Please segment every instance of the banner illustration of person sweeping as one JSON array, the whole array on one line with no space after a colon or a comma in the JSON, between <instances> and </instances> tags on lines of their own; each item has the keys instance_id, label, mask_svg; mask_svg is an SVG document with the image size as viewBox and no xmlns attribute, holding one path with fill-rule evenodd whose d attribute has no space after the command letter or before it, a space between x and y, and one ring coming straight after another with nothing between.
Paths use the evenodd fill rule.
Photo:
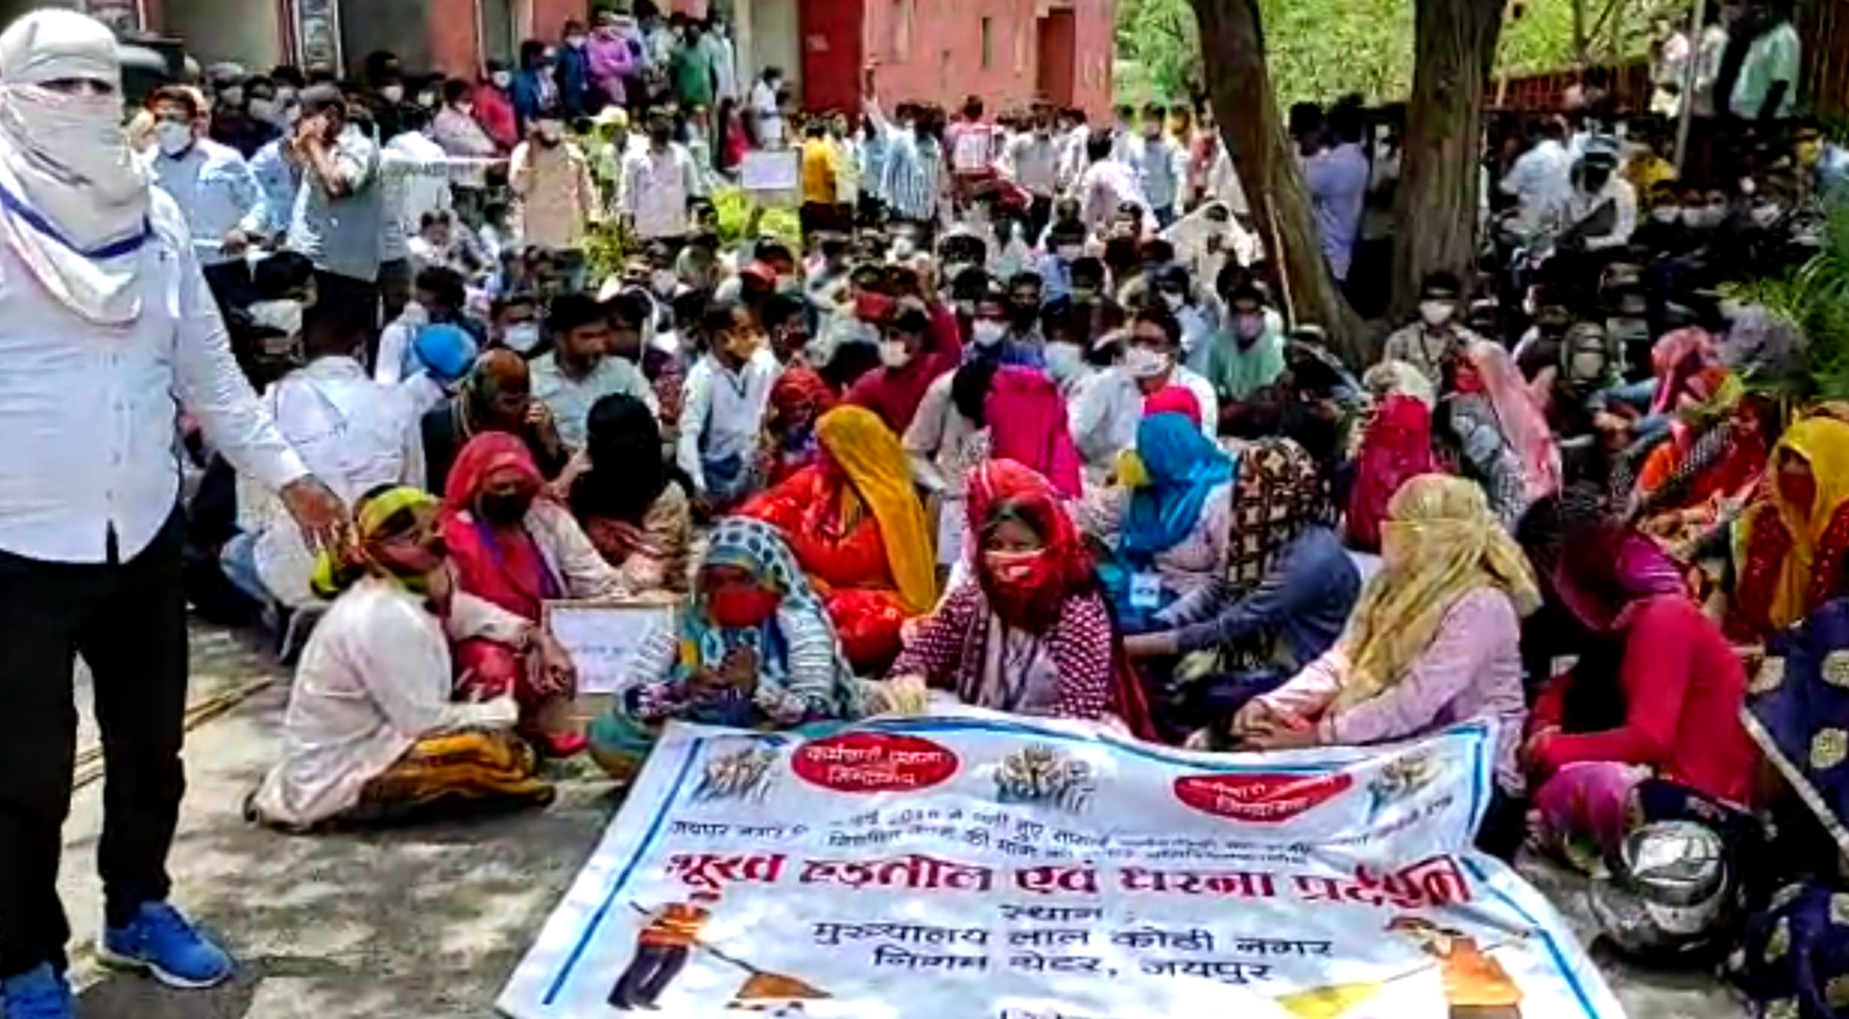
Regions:
<instances>
[{"instance_id":1,"label":"banner illustration of person sweeping","mask_svg":"<svg viewBox=\"0 0 1849 1019\"><path fill-rule=\"evenodd\" d=\"M728 1008L756 1011L769 1006L788 1005L800 1013L800 1001L824 999L829 995L794 977L765 971L721 951L700 939L722 897L717 891L694 891L683 902L671 902L651 911L633 902L630 907L646 917L631 960L613 987L607 1002L619 1011L658 1010L660 997L685 968L696 948L706 950L712 957L745 971L747 976Z\"/></svg>"}]
</instances>

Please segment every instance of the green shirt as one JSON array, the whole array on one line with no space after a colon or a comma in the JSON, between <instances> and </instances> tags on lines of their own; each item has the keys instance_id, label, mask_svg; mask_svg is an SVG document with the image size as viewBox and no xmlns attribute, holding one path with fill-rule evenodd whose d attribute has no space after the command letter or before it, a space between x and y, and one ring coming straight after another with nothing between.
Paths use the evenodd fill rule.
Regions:
<instances>
[{"instance_id":1,"label":"green shirt","mask_svg":"<svg viewBox=\"0 0 1849 1019\"><path fill-rule=\"evenodd\" d=\"M671 81L677 102L684 108L697 105L711 108L714 100L714 87L712 57L707 47L683 44L674 51L670 66Z\"/></svg>"},{"instance_id":2,"label":"green shirt","mask_svg":"<svg viewBox=\"0 0 1849 1019\"><path fill-rule=\"evenodd\" d=\"M1731 110L1738 116L1749 119L1757 119L1761 116L1773 85L1781 81L1787 83L1778 110L1773 114L1780 118L1792 116L1800 74L1801 41L1796 29L1787 21L1765 32L1753 41L1743 61L1731 98Z\"/></svg>"}]
</instances>

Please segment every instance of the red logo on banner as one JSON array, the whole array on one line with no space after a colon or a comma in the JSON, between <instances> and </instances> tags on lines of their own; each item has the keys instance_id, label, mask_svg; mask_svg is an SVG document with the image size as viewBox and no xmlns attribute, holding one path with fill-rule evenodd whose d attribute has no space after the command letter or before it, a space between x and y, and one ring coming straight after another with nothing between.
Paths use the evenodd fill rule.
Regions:
<instances>
[{"instance_id":1,"label":"red logo on banner","mask_svg":"<svg viewBox=\"0 0 1849 1019\"><path fill-rule=\"evenodd\" d=\"M1323 775L1260 774L1248 775L1197 775L1178 778L1174 783L1175 795L1185 804L1202 812L1246 822L1274 824L1290 820L1348 790L1352 784L1352 777L1344 773Z\"/></svg>"},{"instance_id":2,"label":"red logo on banner","mask_svg":"<svg viewBox=\"0 0 1849 1019\"><path fill-rule=\"evenodd\" d=\"M838 792L863 793L920 790L940 784L955 774L960 763L955 753L942 745L914 736L873 732L855 732L807 742L793 753L791 769L807 782Z\"/></svg>"}]
</instances>

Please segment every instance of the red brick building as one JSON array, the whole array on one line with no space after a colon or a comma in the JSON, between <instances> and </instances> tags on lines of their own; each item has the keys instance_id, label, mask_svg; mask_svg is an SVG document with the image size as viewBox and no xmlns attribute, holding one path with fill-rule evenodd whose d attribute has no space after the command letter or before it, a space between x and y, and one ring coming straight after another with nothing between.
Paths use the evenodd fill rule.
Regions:
<instances>
[{"instance_id":1,"label":"red brick building","mask_svg":"<svg viewBox=\"0 0 1849 1019\"><path fill-rule=\"evenodd\" d=\"M1037 97L1104 117L1111 103L1114 0L730 0L741 75L772 65L783 68L806 109L857 109L860 71L870 60L878 65L877 86L888 100L934 100L954 110L970 94L982 96L992 112L1025 105ZM64 0L120 25L177 36L203 64L230 59L258 69L284 62L337 61L353 68L372 50L392 49L409 68L427 67L471 77L488 57L511 58L523 38L557 39L566 20L583 17L600 0ZM703 15L708 0L667 0L661 7ZM0 12L41 5L45 0L0 0Z\"/></svg>"}]
</instances>

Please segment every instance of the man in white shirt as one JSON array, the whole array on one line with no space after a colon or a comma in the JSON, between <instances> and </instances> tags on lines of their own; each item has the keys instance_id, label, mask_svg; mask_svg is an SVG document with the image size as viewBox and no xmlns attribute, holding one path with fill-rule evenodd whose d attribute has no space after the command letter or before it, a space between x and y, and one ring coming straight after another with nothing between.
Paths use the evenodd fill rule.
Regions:
<instances>
[{"instance_id":1,"label":"man in white shirt","mask_svg":"<svg viewBox=\"0 0 1849 1019\"><path fill-rule=\"evenodd\" d=\"M154 183L172 197L185 216L204 275L221 309L242 308L254 299L251 269L244 255L265 222L262 197L253 174L237 151L201 135L202 113L188 89L170 86L157 90L148 104L153 115L156 146L148 160Z\"/></svg>"},{"instance_id":2,"label":"man in white shirt","mask_svg":"<svg viewBox=\"0 0 1849 1019\"><path fill-rule=\"evenodd\" d=\"M566 446L574 452L583 449L587 438L587 421L591 406L604 397L617 394L632 395L654 411L660 409L652 387L633 361L616 355L617 343L607 310L587 294L574 293L557 296L551 303L544 327L552 340L552 350L531 362L532 396L547 406ZM625 344L640 356L640 331L632 328ZM639 304L639 297L619 295L619 301L627 297Z\"/></svg>"},{"instance_id":3,"label":"man in white shirt","mask_svg":"<svg viewBox=\"0 0 1849 1019\"><path fill-rule=\"evenodd\" d=\"M182 988L216 985L232 976L231 959L166 902L171 888L165 864L179 818L188 659L175 416L183 409L200 422L209 443L236 467L273 489L315 542L332 541L346 512L337 497L311 475L262 408L230 353L222 320L208 294L183 215L170 197L149 185L120 128L121 60L114 37L100 22L65 8L43 8L22 16L0 34L0 176L9 198L0 218L0 422L9 440L0 450L0 643L8 652L0 678L0 912L0 1014L38 1019L73 1019L77 1007L64 971L70 930L57 893L62 823L69 810L75 741L72 683L78 653L90 667L109 776L98 865L106 886L101 961L140 969Z\"/></svg>"},{"instance_id":4,"label":"man in white shirt","mask_svg":"<svg viewBox=\"0 0 1849 1019\"><path fill-rule=\"evenodd\" d=\"M1174 221L1186 173L1186 152L1166 130L1166 109L1158 104L1148 104L1142 114L1142 134L1129 145L1126 160L1134 171L1142 194L1159 227L1166 227Z\"/></svg>"},{"instance_id":5,"label":"man in white shirt","mask_svg":"<svg viewBox=\"0 0 1849 1019\"><path fill-rule=\"evenodd\" d=\"M1217 441L1219 414L1218 397L1210 381L1182 365L1181 325L1173 315L1160 308L1147 308L1138 312L1129 325L1123 362L1105 371L1082 395L1075 406L1071 424L1074 440L1088 466L1109 462L1121 451L1135 447L1138 423L1142 418L1146 398L1171 386L1181 386L1193 394L1201 410L1201 430L1209 439Z\"/></svg>"},{"instance_id":6,"label":"man in white shirt","mask_svg":"<svg viewBox=\"0 0 1849 1019\"><path fill-rule=\"evenodd\" d=\"M648 143L646 149L624 155L623 163L622 209L626 230L642 241L666 241L678 247L692 229L690 207L692 200L700 196L701 185L697 165L685 147L672 140L672 123L665 111L655 110L648 115Z\"/></svg>"},{"instance_id":7,"label":"man in white shirt","mask_svg":"<svg viewBox=\"0 0 1849 1019\"><path fill-rule=\"evenodd\" d=\"M784 74L779 67L766 67L757 82L752 86L748 99L749 109L755 114L757 123L757 134L754 140L759 148L784 148L784 127L779 98L779 91Z\"/></svg>"},{"instance_id":8,"label":"man in white shirt","mask_svg":"<svg viewBox=\"0 0 1849 1019\"><path fill-rule=\"evenodd\" d=\"M1518 199L1513 226L1522 234L1531 235L1556 228L1571 194L1572 157L1566 146L1566 125L1558 117L1547 117L1539 125L1535 142L1530 149L1517 158L1500 186L1503 192Z\"/></svg>"},{"instance_id":9,"label":"man in white shirt","mask_svg":"<svg viewBox=\"0 0 1849 1019\"><path fill-rule=\"evenodd\" d=\"M1103 234L1125 205L1132 205L1142 210L1147 227L1153 226L1154 220L1132 169L1113 155L1113 138L1103 133L1093 133L1086 144L1088 165L1076 184L1072 196L1080 202L1080 220L1092 235Z\"/></svg>"},{"instance_id":10,"label":"man in white shirt","mask_svg":"<svg viewBox=\"0 0 1849 1019\"><path fill-rule=\"evenodd\" d=\"M378 486L404 484L422 487L425 471L413 393L404 387L374 381L356 357L363 350L364 336L348 318L311 309L302 329L303 354L308 362L271 385L261 398L282 434L312 470L350 506ZM318 601L310 586L316 558L274 493L253 477L238 475L238 518L240 533L221 551L221 561L233 582L261 601L275 601L292 610Z\"/></svg>"},{"instance_id":11,"label":"man in white shirt","mask_svg":"<svg viewBox=\"0 0 1849 1019\"><path fill-rule=\"evenodd\" d=\"M1028 217L1030 227L1029 236L1037 238L1050 221L1053 201L1059 193L1062 151L1060 141L1054 138L1050 110L1042 107L1036 109L1032 129L1011 137L1004 148L1001 163L1001 171L1032 196Z\"/></svg>"},{"instance_id":12,"label":"man in white shirt","mask_svg":"<svg viewBox=\"0 0 1849 1019\"><path fill-rule=\"evenodd\" d=\"M710 303L701 323L711 348L687 373L675 460L693 483L695 500L717 512L730 507L748 495L749 465L760 435L771 388L781 371L777 360L757 332L749 309L737 302L720 300Z\"/></svg>"},{"instance_id":13,"label":"man in white shirt","mask_svg":"<svg viewBox=\"0 0 1849 1019\"><path fill-rule=\"evenodd\" d=\"M1563 221L1567 226L1560 240L1565 245L1578 246L1589 252L1607 251L1628 245L1637 223L1638 212L1635 188L1616 172L1618 161L1616 146L1611 140L1602 138L1589 143L1588 151L1572 171L1573 188L1564 210Z\"/></svg>"}]
</instances>

